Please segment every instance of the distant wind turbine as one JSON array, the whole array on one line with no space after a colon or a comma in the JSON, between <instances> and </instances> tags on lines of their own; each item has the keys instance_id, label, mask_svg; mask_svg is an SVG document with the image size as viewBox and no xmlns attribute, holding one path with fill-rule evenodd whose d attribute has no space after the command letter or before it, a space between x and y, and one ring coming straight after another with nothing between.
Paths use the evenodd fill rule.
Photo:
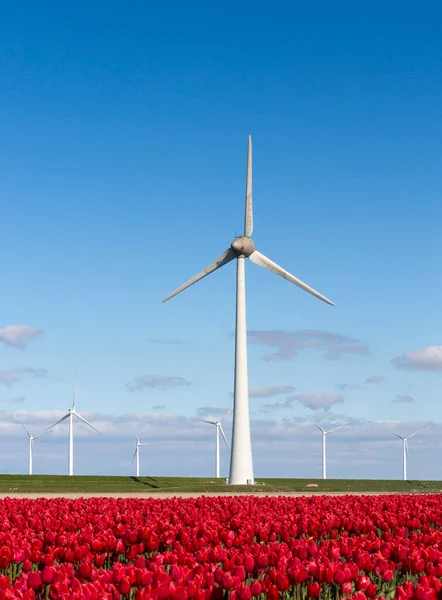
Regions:
<instances>
[{"instance_id":1,"label":"distant wind turbine","mask_svg":"<svg viewBox=\"0 0 442 600\"><path fill-rule=\"evenodd\" d=\"M140 447L145 446L158 446L161 444L144 443L140 443L140 441L134 429L134 434L136 441L136 446L134 454L131 463L131 466L136 458L136 477L140 477L140 468L139 470L140 464L139 456L140 452Z\"/></svg>"},{"instance_id":2,"label":"distant wind turbine","mask_svg":"<svg viewBox=\"0 0 442 600\"><path fill-rule=\"evenodd\" d=\"M346 426L347 425L341 425L326 431L317 423L310 417L308 417L313 424L322 432L322 479L326 480L326 436L330 433Z\"/></svg>"},{"instance_id":3,"label":"distant wind turbine","mask_svg":"<svg viewBox=\"0 0 442 600\"><path fill-rule=\"evenodd\" d=\"M216 474L216 478L220 478L220 457L219 436L220 431L226 444L226 446L230 451L230 447L229 445L223 429L222 424L232 409L230 407L221 420L198 420L201 422L210 424L215 425L216 429L216 447L215 460Z\"/></svg>"},{"instance_id":4,"label":"distant wind turbine","mask_svg":"<svg viewBox=\"0 0 442 600\"><path fill-rule=\"evenodd\" d=\"M98 433L102 435L100 431L76 411L76 401L77 383L76 379L74 391L72 408L60 419L55 423L48 428L48 430L53 428L60 423L69 418L69 439L68 462L68 475L71 476L73 475L73 457L74 453L73 448L73 418L74 416L96 431Z\"/></svg>"},{"instance_id":5,"label":"distant wind turbine","mask_svg":"<svg viewBox=\"0 0 442 600\"><path fill-rule=\"evenodd\" d=\"M48 433L52 433L52 431L46 431L36 436L32 436L25 426L26 425L22 425L27 434L29 438L29 475L33 475L33 444L34 440L38 439Z\"/></svg>"},{"instance_id":6,"label":"distant wind turbine","mask_svg":"<svg viewBox=\"0 0 442 600\"><path fill-rule=\"evenodd\" d=\"M251 237L253 230L252 191L252 143L250 135L248 141L244 235L233 240L229 248L207 267L176 289L162 301L165 302L233 260L237 260L236 291L235 363L233 425L229 483L235 485L254 483L250 427L247 356L246 304L245 291L245 258L248 258L257 265L285 279L327 303L333 305L331 301L297 278L256 250L255 245ZM206 245L204 238L206 231L195 242L195 250L199 253Z\"/></svg>"},{"instance_id":7,"label":"distant wind turbine","mask_svg":"<svg viewBox=\"0 0 442 600\"><path fill-rule=\"evenodd\" d=\"M403 481L407 480L407 470L408 448L408 440L415 436L417 433L430 424L427 423L421 427L409 436L405 437L395 433L390 431L390 433L403 441Z\"/></svg>"}]
</instances>

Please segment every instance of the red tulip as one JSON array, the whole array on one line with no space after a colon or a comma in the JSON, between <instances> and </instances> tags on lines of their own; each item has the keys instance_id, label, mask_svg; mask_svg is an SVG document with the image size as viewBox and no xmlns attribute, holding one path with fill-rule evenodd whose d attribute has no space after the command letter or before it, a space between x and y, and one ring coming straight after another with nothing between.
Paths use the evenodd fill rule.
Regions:
<instances>
[{"instance_id":1,"label":"red tulip","mask_svg":"<svg viewBox=\"0 0 442 600\"><path fill-rule=\"evenodd\" d=\"M47 585L51 583L53 581L54 575L55 570L53 568L49 566L45 566L41 573L41 580L43 584L43 585Z\"/></svg>"},{"instance_id":2,"label":"red tulip","mask_svg":"<svg viewBox=\"0 0 442 600\"><path fill-rule=\"evenodd\" d=\"M239 599L240 600L250 600L252 596L252 592L250 587L248 585L242 584L241 585L237 591L237 595Z\"/></svg>"},{"instance_id":3,"label":"red tulip","mask_svg":"<svg viewBox=\"0 0 442 600\"><path fill-rule=\"evenodd\" d=\"M320 588L321 590L319 583L315 582L311 583L307 583L307 594L309 598L318 598L320 594Z\"/></svg>"},{"instance_id":4,"label":"red tulip","mask_svg":"<svg viewBox=\"0 0 442 600\"><path fill-rule=\"evenodd\" d=\"M35 590L41 587L42 586L42 582L41 577L39 572L35 572L33 571L28 574L28 576L27 583L29 587Z\"/></svg>"},{"instance_id":5,"label":"red tulip","mask_svg":"<svg viewBox=\"0 0 442 600\"><path fill-rule=\"evenodd\" d=\"M343 595L348 596L352 594L352 590L353 588L352 583L348 581L349 582L342 583L340 586L342 596Z\"/></svg>"},{"instance_id":6,"label":"red tulip","mask_svg":"<svg viewBox=\"0 0 442 600\"><path fill-rule=\"evenodd\" d=\"M250 589L253 596L259 596L261 592L262 589L261 584L259 581L255 581L251 584Z\"/></svg>"},{"instance_id":7,"label":"red tulip","mask_svg":"<svg viewBox=\"0 0 442 600\"><path fill-rule=\"evenodd\" d=\"M234 585L234 580L231 574L229 573L225 573L222 578L221 583L223 588L227 590L233 589Z\"/></svg>"}]
</instances>

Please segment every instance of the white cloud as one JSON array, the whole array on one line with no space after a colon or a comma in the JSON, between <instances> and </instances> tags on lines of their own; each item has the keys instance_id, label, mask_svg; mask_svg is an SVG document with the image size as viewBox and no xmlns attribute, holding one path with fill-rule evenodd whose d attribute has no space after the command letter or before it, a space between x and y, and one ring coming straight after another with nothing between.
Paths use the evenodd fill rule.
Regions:
<instances>
[{"instance_id":1,"label":"white cloud","mask_svg":"<svg viewBox=\"0 0 442 600\"><path fill-rule=\"evenodd\" d=\"M373 375L366 378L365 383L372 384L380 383L384 381L385 377L386 376L375 375Z\"/></svg>"},{"instance_id":2,"label":"white cloud","mask_svg":"<svg viewBox=\"0 0 442 600\"><path fill-rule=\"evenodd\" d=\"M48 371L46 369L26 367L20 367L12 369L0 371L0 383L8 387L11 387L18 382L29 377L33 378L44 379L49 377Z\"/></svg>"},{"instance_id":3,"label":"white cloud","mask_svg":"<svg viewBox=\"0 0 442 600\"><path fill-rule=\"evenodd\" d=\"M277 395L288 394L294 391L296 389L292 386L288 385L278 386L271 386L253 387L249 388L249 396L251 397L260 398L273 397Z\"/></svg>"},{"instance_id":4,"label":"white cloud","mask_svg":"<svg viewBox=\"0 0 442 600\"><path fill-rule=\"evenodd\" d=\"M0 340L7 345L21 349L25 348L29 340L43 333L41 329L22 325L8 325L0 329Z\"/></svg>"},{"instance_id":5,"label":"white cloud","mask_svg":"<svg viewBox=\"0 0 442 600\"><path fill-rule=\"evenodd\" d=\"M291 397L290 400L296 400L304 406L313 410L328 410L335 404L342 403L344 400L342 394L336 393L305 393L303 394L297 394Z\"/></svg>"},{"instance_id":6,"label":"white cloud","mask_svg":"<svg viewBox=\"0 0 442 600\"><path fill-rule=\"evenodd\" d=\"M393 401L393 402L402 403L411 403L415 402L415 399L411 396L407 394L400 394L402 395L397 395Z\"/></svg>"},{"instance_id":7,"label":"white cloud","mask_svg":"<svg viewBox=\"0 0 442 600\"><path fill-rule=\"evenodd\" d=\"M221 418L226 414L230 407L203 406L196 409L196 413L198 417L205 418Z\"/></svg>"},{"instance_id":8,"label":"white cloud","mask_svg":"<svg viewBox=\"0 0 442 600\"><path fill-rule=\"evenodd\" d=\"M127 383L126 387L128 391L140 391L146 388L153 388L163 390L184 386L188 386L192 384L183 378L178 376L170 375L142 375L136 377Z\"/></svg>"},{"instance_id":9,"label":"white cloud","mask_svg":"<svg viewBox=\"0 0 442 600\"><path fill-rule=\"evenodd\" d=\"M437 371L442 371L442 346L431 346L423 349L411 351L406 351L400 356L393 359L392 363L396 368L412 370Z\"/></svg>"},{"instance_id":10,"label":"white cloud","mask_svg":"<svg viewBox=\"0 0 442 600\"><path fill-rule=\"evenodd\" d=\"M6 399L2 399L3 404L4 403L13 404L17 404L24 403L26 399L24 396L18 396L20 397L15 397Z\"/></svg>"},{"instance_id":11,"label":"white cloud","mask_svg":"<svg viewBox=\"0 0 442 600\"><path fill-rule=\"evenodd\" d=\"M271 361L287 360L297 356L301 350L316 349L322 352L327 359L333 360L338 359L344 354L350 354L365 355L369 354L369 348L365 345L361 344L357 339L344 335L318 330L300 330L294 331L272 330L252 330L248 332L248 339L251 344L268 346L274 349L273 353L264 356L264 360Z\"/></svg>"}]
</instances>

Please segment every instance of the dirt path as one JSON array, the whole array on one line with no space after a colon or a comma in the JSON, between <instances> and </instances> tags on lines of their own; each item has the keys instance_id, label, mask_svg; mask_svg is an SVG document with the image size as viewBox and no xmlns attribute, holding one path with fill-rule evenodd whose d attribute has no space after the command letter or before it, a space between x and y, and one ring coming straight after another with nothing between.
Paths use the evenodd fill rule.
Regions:
<instances>
[{"instance_id":1,"label":"dirt path","mask_svg":"<svg viewBox=\"0 0 442 600\"><path fill-rule=\"evenodd\" d=\"M16 498L28 498L32 499L39 498L55 498L59 497L75 499L80 498L105 497L116 498L138 498L142 499L153 498L163 499L168 498L194 498L204 496L208 497L225 496L244 496L251 495L259 497L269 496L272 497L284 496L289 497L294 497L326 495L330 496L359 495L364 495L373 496L394 494L395 492L308 492L275 492L250 494L244 493L222 493L208 492L204 493L196 492L178 492L174 493L166 492L144 493L144 494L132 492L128 493L98 493L24 493L0 493L0 500L7 497Z\"/></svg>"}]
</instances>

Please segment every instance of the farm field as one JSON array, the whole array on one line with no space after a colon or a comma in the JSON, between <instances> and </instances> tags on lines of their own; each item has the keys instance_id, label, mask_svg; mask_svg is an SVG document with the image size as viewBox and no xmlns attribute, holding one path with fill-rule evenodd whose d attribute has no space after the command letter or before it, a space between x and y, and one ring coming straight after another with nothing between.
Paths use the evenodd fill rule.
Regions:
<instances>
[{"instance_id":1,"label":"farm field","mask_svg":"<svg viewBox=\"0 0 442 600\"><path fill-rule=\"evenodd\" d=\"M285 492L307 492L311 493L340 492L362 493L366 492L405 493L427 492L436 493L442 491L442 482L434 481L372 480L271 479L259 479L255 486L226 486L225 481L212 478L147 477L87 476L22 475L0 475L0 494L27 493L122 493L153 494L161 492L178 493L225 493L244 492L258 494Z\"/></svg>"},{"instance_id":2,"label":"farm field","mask_svg":"<svg viewBox=\"0 0 442 600\"><path fill-rule=\"evenodd\" d=\"M289 497L232 496L193 498L115 498L47 499L7 498L0 501L0 600L70 599L93 600L155 600L170 599L222 600L278 599L367 600L372 598L408 600L437 600L442 593L442 500L437 494L397 495Z\"/></svg>"}]
</instances>

